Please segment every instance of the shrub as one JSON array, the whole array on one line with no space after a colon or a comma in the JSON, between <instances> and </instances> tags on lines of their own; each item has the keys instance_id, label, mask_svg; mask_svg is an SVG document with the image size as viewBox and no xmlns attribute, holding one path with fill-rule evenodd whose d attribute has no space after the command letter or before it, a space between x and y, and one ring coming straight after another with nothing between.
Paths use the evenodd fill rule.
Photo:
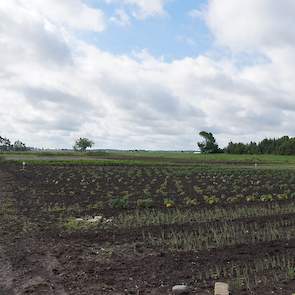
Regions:
<instances>
[{"instance_id":1,"label":"shrub","mask_svg":"<svg viewBox=\"0 0 295 295\"><path fill-rule=\"evenodd\" d=\"M260 197L260 201L265 202L272 201L273 200L273 196L270 194L266 194L268 195L261 195Z\"/></svg>"},{"instance_id":2,"label":"shrub","mask_svg":"<svg viewBox=\"0 0 295 295\"><path fill-rule=\"evenodd\" d=\"M204 196L204 200L207 204L212 205L216 204L220 201L219 200L216 196Z\"/></svg>"},{"instance_id":3,"label":"shrub","mask_svg":"<svg viewBox=\"0 0 295 295\"><path fill-rule=\"evenodd\" d=\"M278 200L288 200L288 195L286 194L279 194L276 196Z\"/></svg>"},{"instance_id":4,"label":"shrub","mask_svg":"<svg viewBox=\"0 0 295 295\"><path fill-rule=\"evenodd\" d=\"M125 197L119 197L111 199L109 204L110 206L111 207L117 209L127 209L129 204L129 197L127 196L123 196Z\"/></svg>"},{"instance_id":5,"label":"shrub","mask_svg":"<svg viewBox=\"0 0 295 295\"><path fill-rule=\"evenodd\" d=\"M175 202L173 200L169 199L164 199L164 205L166 208L170 208L175 206Z\"/></svg>"},{"instance_id":6,"label":"shrub","mask_svg":"<svg viewBox=\"0 0 295 295\"><path fill-rule=\"evenodd\" d=\"M246 200L247 202L251 202L256 201L257 197L254 195L248 195L250 196L246 196Z\"/></svg>"},{"instance_id":7,"label":"shrub","mask_svg":"<svg viewBox=\"0 0 295 295\"><path fill-rule=\"evenodd\" d=\"M288 278L292 280L294 280L295 276L295 268L291 266L289 266L287 272L288 270ZM294 293L291 294L294 295Z\"/></svg>"}]
</instances>

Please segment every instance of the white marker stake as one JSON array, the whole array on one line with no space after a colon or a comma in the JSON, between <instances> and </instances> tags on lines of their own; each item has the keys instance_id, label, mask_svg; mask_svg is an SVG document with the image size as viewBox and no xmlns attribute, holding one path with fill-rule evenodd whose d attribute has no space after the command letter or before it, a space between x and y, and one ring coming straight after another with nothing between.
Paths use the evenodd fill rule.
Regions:
<instances>
[{"instance_id":1,"label":"white marker stake","mask_svg":"<svg viewBox=\"0 0 295 295\"><path fill-rule=\"evenodd\" d=\"M215 290L214 294L217 295L229 295L229 285L225 283L222 283L218 282L216 283L215 284Z\"/></svg>"}]
</instances>

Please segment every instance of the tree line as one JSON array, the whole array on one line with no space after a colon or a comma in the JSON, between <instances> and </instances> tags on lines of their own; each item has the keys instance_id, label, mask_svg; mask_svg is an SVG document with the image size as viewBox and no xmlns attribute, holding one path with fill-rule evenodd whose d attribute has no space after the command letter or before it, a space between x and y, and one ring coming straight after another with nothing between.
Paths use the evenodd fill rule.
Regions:
<instances>
[{"instance_id":1,"label":"tree line","mask_svg":"<svg viewBox=\"0 0 295 295\"><path fill-rule=\"evenodd\" d=\"M11 143L10 139L0 136L0 152L19 151L28 151L32 148L28 148L25 143L21 142L23 141L18 140L13 143ZM80 138L75 141L75 144L73 148L75 151L79 151L84 152L87 148L91 148L94 144L94 142L89 139L85 138Z\"/></svg>"},{"instance_id":2,"label":"tree line","mask_svg":"<svg viewBox=\"0 0 295 295\"><path fill-rule=\"evenodd\" d=\"M240 154L265 154L288 155L295 155L295 137L284 136L279 138L266 138L261 141L257 143L253 141L249 143L237 143L229 142L225 148L221 149L218 145L214 136L211 132L201 131L199 134L203 140L197 143L201 153L217 153ZM0 152L15 151L26 151L31 150L22 141L18 140L13 143L7 138L0 136ZM93 146L94 142L86 138L80 138L75 141L74 150L79 151L86 151L87 148Z\"/></svg>"},{"instance_id":3,"label":"tree line","mask_svg":"<svg viewBox=\"0 0 295 295\"><path fill-rule=\"evenodd\" d=\"M24 143L19 140L18 140L13 143L7 138L0 136L0 150L1 152L14 151L27 151L28 149Z\"/></svg>"},{"instance_id":4,"label":"tree line","mask_svg":"<svg viewBox=\"0 0 295 295\"><path fill-rule=\"evenodd\" d=\"M242 143L236 143L230 142L224 151L231 154L266 154L289 155L295 155L295 137L283 136L283 137L270 139L266 138L261 141L257 143L255 142L251 142L246 144Z\"/></svg>"},{"instance_id":5,"label":"tree line","mask_svg":"<svg viewBox=\"0 0 295 295\"><path fill-rule=\"evenodd\" d=\"M229 142L227 146L223 149L220 149L212 133L203 131L198 134L203 138L203 141L199 142L198 143L199 148L202 153L217 153L240 154L264 154L287 155L295 155L295 137L284 136L279 138L266 138L259 142L252 141L248 143L237 143Z\"/></svg>"}]
</instances>

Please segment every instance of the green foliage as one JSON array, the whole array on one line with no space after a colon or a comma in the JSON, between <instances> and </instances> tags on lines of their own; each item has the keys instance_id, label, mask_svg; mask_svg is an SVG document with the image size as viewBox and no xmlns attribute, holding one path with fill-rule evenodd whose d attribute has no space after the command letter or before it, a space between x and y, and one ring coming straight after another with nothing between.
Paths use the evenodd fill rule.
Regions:
<instances>
[{"instance_id":1,"label":"green foliage","mask_svg":"<svg viewBox=\"0 0 295 295\"><path fill-rule=\"evenodd\" d=\"M266 202L271 202L277 200L281 201L284 200L288 200L289 198L287 194L279 194L275 195L269 194L265 194L261 195L250 195L245 197L245 200L248 202L253 202L257 201Z\"/></svg>"},{"instance_id":2,"label":"green foliage","mask_svg":"<svg viewBox=\"0 0 295 295\"><path fill-rule=\"evenodd\" d=\"M1 137L0 135L0 151L3 152L9 152L13 151L20 152L28 151L28 149L24 143L19 140L15 141L14 144L11 144L10 140L7 138Z\"/></svg>"},{"instance_id":3,"label":"green foliage","mask_svg":"<svg viewBox=\"0 0 295 295\"><path fill-rule=\"evenodd\" d=\"M205 202L206 203L210 205L213 205L218 203L219 201L219 199L215 196L204 196L203 198Z\"/></svg>"},{"instance_id":4,"label":"green foliage","mask_svg":"<svg viewBox=\"0 0 295 295\"><path fill-rule=\"evenodd\" d=\"M270 194L266 194L268 195L261 195L260 197L260 201L265 202L269 202L273 200L273 196Z\"/></svg>"},{"instance_id":5,"label":"green foliage","mask_svg":"<svg viewBox=\"0 0 295 295\"><path fill-rule=\"evenodd\" d=\"M246 196L246 201L248 202L252 202L257 200L257 196L253 195L248 195L250 196Z\"/></svg>"},{"instance_id":6,"label":"green foliage","mask_svg":"<svg viewBox=\"0 0 295 295\"><path fill-rule=\"evenodd\" d=\"M67 231L73 232L78 231L89 230L93 229L97 227L97 225L96 223L92 223L84 220L80 220L76 218L70 217L72 218L68 218L62 225L62 228Z\"/></svg>"},{"instance_id":7,"label":"green foliage","mask_svg":"<svg viewBox=\"0 0 295 295\"><path fill-rule=\"evenodd\" d=\"M289 266L287 270L288 272L288 277L290 280L294 280L295 278L295 267L293 266Z\"/></svg>"},{"instance_id":8,"label":"green foliage","mask_svg":"<svg viewBox=\"0 0 295 295\"><path fill-rule=\"evenodd\" d=\"M140 208L152 208L154 206L153 201L154 200L150 198L147 198L143 199L138 199L137 202L137 207Z\"/></svg>"},{"instance_id":9,"label":"green foliage","mask_svg":"<svg viewBox=\"0 0 295 295\"><path fill-rule=\"evenodd\" d=\"M175 202L171 199L165 198L164 201L164 206L167 208L171 208L175 206Z\"/></svg>"},{"instance_id":10,"label":"green foliage","mask_svg":"<svg viewBox=\"0 0 295 295\"><path fill-rule=\"evenodd\" d=\"M177 169L174 169L173 175L183 177L181 176L190 175L201 169L212 170L223 169L227 168L232 169L240 169L242 165L249 168L254 168L254 163L258 163L258 169L286 169L293 168L295 163L295 156L263 154L256 155L244 154L238 155L225 153L211 154L177 153L167 153L149 152L148 154L143 152L136 154L136 158L133 154L126 152L112 152L98 153L90 151L86 152L66 152L62 151L50 152L34 152L30 151L24 152L11 152L13 151L3 152L0 151L0 155L4 157L4 160L8 160L17 162L21 164L25 160L27 164L42 165L75 165L118 166L122 165L135 166L143 166L150 167L154 166L161 167L175 167L177 164ZM240 165L230 165L239 163Z\"/></svg>"},{"instance_id":11,"label":"green foliage","mask_svg":"<svg viewBox=\"0 0 295 295\"><path fill-rule=\"evenodd\" d=\"M203 137L203 141L202 142L198 142L198 147L199 147L201 152L204 153L216 153L220 152L218 145L212 133L210 132L203 131L198 134L202 137Z\"/></svg>"},{"instance_id":12,"label":"green foliage","mask_svg":"<svg viewBox=\"0 0 295 295\"><path fill-rule=\"evenodd\" d=\"M80 166L148 166L146 167L155 166L160 166L164 165L162 163L152 162L146 162L142 160L111 160L105 159L101 160L92 159L85 158L87 159L78 159L60 160L56 159L50 160L46 159L42 160L43 159L26 159L26 164L30 165L59 166L73 165L75 166L79 165ZM17 163L22 164L23 160L10 160L10 162L14 162Z\"/></svg>"},{"instance_id":13,"label":"green foliage","mask_svg":"<svg viewBox=\"0 0 295 295\"><path fill-rule=\"evenodd\" d=\"M12 146L10 140L7 138L1 137L0 135L0 151L8 151L12 150Z\"/></svg>"},{"instance_id":14,"label":"green foliage","mask_svg":"<svg viewBox=\"0 0 295 295\"><path fill-rule=\"evenodd\" d=\"M94 142L87 138L80 138L75 141L74 150L78 150L82 152L85 152L87 148L91 148L94 144Z\"/></svg>"},{"instance_id":15,"label":"green foliage","mask_svg":"<svg viewBox=\"0 0 295 295\"><path fill-rule=\"evenodd\" d=\"M254 142L246 143L247 144L241 143L236 143L230 142L226 148L225 147L225 152L231 154L266 154L289 155L295 155L295 137L291 138L287 136L283 136L283 137L275 139L270 139L266 138L262 140L262 141L258 143Z\"/></svg>"},{"instance_id":16,"label":"green foliage","mask_svg":"<svg viewBox=\"0 0 295 295\"><path fill-rule=\"evenodd\" d=\"M22 142L18 140L14 142L13 147L12 147L14 151L27 151L28 149L25 144L25 143Z\"/></svg>"},{"instance_id":17,"label":"green foliage","mask_svg":"<svg viewBox=\"0 0 295 295\"><path fill-rule=\"evenodd\" d=\"M109 203L110 207L116 209L127 209L129 204L129 197L127 196L122 196L124 197L119 197L111 199Z\"/></svg>"},{"instance_id":18,"label":"green foliage","mask_svg":"<svg viewBox=\"0 0 295 295\"><path fill-rule=\"evenodd\" d=\"M279 194L276 196L278 200L288 200L289 198L287 194Z\"/></svg>"}]
</instances>

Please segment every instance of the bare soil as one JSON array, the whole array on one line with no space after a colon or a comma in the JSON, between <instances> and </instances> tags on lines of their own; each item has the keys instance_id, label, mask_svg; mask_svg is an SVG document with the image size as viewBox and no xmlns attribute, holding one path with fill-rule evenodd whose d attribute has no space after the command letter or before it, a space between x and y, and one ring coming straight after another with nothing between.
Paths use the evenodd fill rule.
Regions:
<instances>
[{"instance_id":1,"label":"bare soil","mask_svg":"<svg viewBox=\"0 0 295 295\"><path fill-rule=\"evenodd\" d=\"M60 215L44 210L52 206L70 206L77 204L82 208L80 214L95 214L95 209L87 209L88 205L98 200L107 201L106 193L110 191L115 194L121 191L142 192L146 187L150 176L145 175L146 171L137 177L127 176L126 171L133 168L95 167L74 167L31 166L25 171L13 164L1 164L0 169L0 205L2 209L0 216L0 295L33 294L81 295L96 294L169 294L173 285L183 283L190 285L194 294L213 294L213 286L215 281L211 279L199 281L197 273L205 273L208 267L231 263L251 265L256 259L281 254L295 255L295 239L258 243L254 245L243 244L236 246L201 251L181 252L172 252L159 247L153 247L143 242L142 231L157 233L166 227L159 226L129 229L99 229L94 231L72 232L62 231L57 225L62 219L72 215L65 210ZM246 287L239 290L232 290L232 294L289 295L295 292L295 282L291 280L276 282L270 280L250 290ZM258 175L260 182L276 183L269 189L281 193L279 183L284 184L285 176ZM196 177L182 177L184 191L189 192L197 184ZM156 178L155 187L151 186L153 196L157 201L160 197L155 191L165 178L165 171L160 171ZM100 210L106 217L114 216L120 212L107 206ZM187 231L194 228L193 224L175 225L167 227ZM247 218L236 222L250 223L255 221L263 224L267 218ZM233 195L232 187L225 185L223 194ZM295 221L294 215L276 217ZM209 185L213 180L207 177L202 184ZM98 180L100 185L97 192L93 190ZM170 192L174 192L175 186L171 180ZM249 186L245 193L252 193L254 188ZM95 182L91 183L92 175L99 177ZM264 186L259 193L263 193L268 190ZM135 199L139 196L135 193L130 197ZM251 181L250 177L244 179L246 183ZM156 204L161 211L161 201ZM87 185L81 183L81 179L85 179ZM70 190L75 193L69 197ZM293 187L287 181L285 185ZM195 198L201 198L196 193Z\"/></svg>"}]
</instances>

